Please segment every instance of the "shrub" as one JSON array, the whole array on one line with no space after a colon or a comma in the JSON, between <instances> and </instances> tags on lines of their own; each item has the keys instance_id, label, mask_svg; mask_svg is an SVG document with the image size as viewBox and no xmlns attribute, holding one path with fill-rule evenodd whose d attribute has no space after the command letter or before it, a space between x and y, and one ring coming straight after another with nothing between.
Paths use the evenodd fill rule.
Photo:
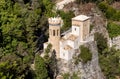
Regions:
<instances>
[{"instance_id":1,"label":"shrub","mask_svg":"<svg viewBox=\"0 0 120 79\"><path fill-rule=\"evenodd\" d=\"M103 12L107 19L118 21L120 20L120 11L115 9L107 4L108 3L102 2L98 4L99 9Z\"/></svg>"},{"instance_id":2,"label":"shrub","mask_svg":"<svg viewBox=\"0 0 120 79\"><path fill-rule=\"evenodd\" d=\"M84 64L85 63L86 63L92 59L92 54L89 49L89 48L82 46L80 46L80 48L81 52L79 56Z\"/></svg>"},{"instance_id":3,"label":"shrub","mask_svg":"<svg viewBox=\"0 0 120 79\"><path fill-rule=\"evenodd\" d=\"M109 22L107 26L107 29L110 37L112 38L117 36L120 35L120 25L118 25L112 22Z\"/></svg>"},{"instance_id":4,"label":"shrub","mask_svg":"<svg viewBox=\"0 0 120 79\"><path fill-rule=\"evenodd\" d=\"M105 39L103 35L99 33L95 33L95 38L94 38L97 43L98 52L101 53L102 53L102 52L106 47L107 49L107 41L106 37Z\"/></svg>"}]
</instances>

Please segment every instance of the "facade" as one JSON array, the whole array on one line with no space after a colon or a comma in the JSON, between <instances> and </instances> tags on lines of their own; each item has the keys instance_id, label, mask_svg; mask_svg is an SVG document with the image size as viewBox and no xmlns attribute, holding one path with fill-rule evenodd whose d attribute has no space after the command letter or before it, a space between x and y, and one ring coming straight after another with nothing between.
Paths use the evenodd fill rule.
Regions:
<instances>
[{"instance_id":1,"label":"facade","mask_svg":"<svg viewBox=\"0 0 120 79\"><path fill-rule=\"evenodd\" d=\"M86 39L89 37L90 23L90 18L84 15L81 15L77 16L73 18L72 19L72 31L68 33L66 33L62 38L60 32L61 22L62 22L61 18L49 18L49 39L47 43L44 43L44 49L46 48L49 43L53 44L52 45L52 49L55 50L57 58L64 59L64 60L68 60L72 59L73 55L75 52L75 50L79 49L79 46L85 43L86 41L87 43Z\"/></svg>"}]
</instances>

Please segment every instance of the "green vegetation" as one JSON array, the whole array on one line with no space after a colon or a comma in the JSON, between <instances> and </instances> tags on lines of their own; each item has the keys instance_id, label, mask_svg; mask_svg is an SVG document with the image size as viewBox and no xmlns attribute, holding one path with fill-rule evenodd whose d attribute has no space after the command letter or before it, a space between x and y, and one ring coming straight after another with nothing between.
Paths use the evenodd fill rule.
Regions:
<instances>
[{"instance_id":1,"label":"green vegetation","mask_svg":"<svg viewBox=\"0 0 120 79\"><path fill-rule=\"evenodd\" d=\"M47 40L44 39L47 38L47 32L48 26L47 17L54 16L55 16L55 13L51 11L54 5L54 4L52 1L48 0L38 0L34 1L25 0L21 0L21 2L20 2L17 0L1 0L0 3L0 79L34 79L35 77L35 73L39 78L37 79L46 79L47 75L48 76L46 72L48 71L47 67L46 66L46 62L45 65L43 59L39 58L36 59L36 61L42 61L39 63L43 63L38 66L39 62L36 67L37 68L42 67L44 71L43 72L44 73L40 74L41 72L39 71L35 71L34 73L30 67L34 60L36 51L39 51L35 49L42 48L38 46L43 42ZM40 40L37 39L42 35L46 38L40 38Z\"/></svg>"},{"instance_id":2,"label":"green vegetation","mask_svg":"<svg viewBox=\"0 0 120 79\"><path fill-rule=\"evenodd\" d=\"M63 76L63 79L69 79L70 78L70 74L69 73L65 73L61 76Z\"/></svg>"},{"instance_id":3,"label":"green vegetation","mask_svg":"<svg viewBox=\"0 0 120 79\"><path fill-rule=\"evenodd\" d=\"M25 63L20 57L14 54L7 54L7 55L1 58L0 63L0 79L33 79L34 78L33 71L30 70L30 68L29 63Z\"/></svg>"},{"instance_id":4,"label":"green vegetation","mask_svg":"<svg viewBox=\"0 0 120 79\"><path fill-rule=\"evenodd\" d=\"M102 2L98 4L98 6L102 12L103 12L107 19L113 20L116 21L120 21L120 11L115 9L106 3L104 2Z\"/></svg>"},{"instance_id":5,"label":"green vegetation","mask_svg":"<svg viewBox=\"0 0 120 79\"><path fill-rule=\"evenodd\" d=\"M79 56L82 60L83 63L86 63L92 59L92 54L89 49L89 48L82 46L80 46L80 48L81 52Z\"/></svg>"},{"instance_id":6,"label":"green vegetation","mask_svg":"<svg viewBox=\"0 0 120 79\"><path fill-rule=\"evenodd\" d=\"M90 30L91 32L94 27L94 25L90 25Z\"/></svg>"},{"instance_id":7,"label":"green vegetation","mask_svg":"<svg viewBox=\"0 0 120 79\"><path fill-rule=\"evenodd\" d=\"M116 79L116 76L119 76L120 72L119 68L120 70L120 67L119 58L120 60L119 55L120 57L120 51L116 50L113 48L109 49L105 49L102 53L102 54L99 55L99 60L100 66L103 72L107 79Z\"/></svg>"},{"instance_id":8,"label":"green vegetation","mask_svg":"<svg viewBox=\"0 0 120 79\"><path fill-rule=\"evenodd\" d=\"M109 4L113 3L114 2L119 0L76 0L77 5L78 4L82 3L80 4L92 2L97 3L103 2L104 1Z\"/></svg>"},{"instance_id":9,"label":"green vegetation","mask_svg":"<svg viewBox=\"0 0 120 79\"><path fill-rule=\"evenodd\" d=\"M70 78L73 79L80 79L76 73L73 73L72 77Z\"/></svg>"},{"instance_id":10,"label":"green vegetation","mask_svg":"<svg viewBox=\"0 0 120 79\"><path fill-rule=\"evenodd\" d=\"M110 37L112 38L117 36L120 35L120 25L116 24L112 22L109 22L107 26L107 29Z\"/></svg>"},{"instance_id":11,"label":"green vegetation","mask_svg":"<svg viewBox=\"0 0 120 79\"><path fill-rule=\"evenodd\" d=\"M61 29L62 33L63 32L67 30L71 27L71 18L73 18L75 16L73 12L71 11L69 12L59 11L57 12L63 20L64 23Z\"/></svg>"},{"instance_id":12,"label":"green vegetation","mask_svg":"<svg viewBox=\"0 0 120 79\"><path fill-rule=\"evenodd\" d=\"M36 55L35 60L35 67L36 79L47 79L48 75L48 73L44 59L42 58L38 55Z\"/></svg>"},{"instance_id":13,"label":"green vegetation","mask_svg":"<svg viewBox=\"0 0 120 79\"><path fill-rule=\"evenodd\" d=\"M119 76L120 72L119 67L120 69L120 62L119 64L120 56L119 58L120 54L120 50L117 50L113 48L108 48L107 46L107 42L106 38L104 38L102 34L96 33L95 35L95 39L97 43L97 46L99 54L99 60L100 66L103 72L106 77L106 79L117 79L114 77Z\"/></svg>"},{"instance_id":14,"label":"green vegetation","mask_svg":"<svg viewBox=\"0 0 120 79\"><path fill-rule=\"evenodd\" d=\"M44 54L45 52L44 59L47 63L49 63L50 57L49 58L49 53L53 52L51 51L52 45L50 44L48 44L47 49L46 47Z\"/></svg>"},{"instance_id":15,"label":"green vegetation","mask_svg":"<svg viewBox=\"0 0 120 79\"><path fill-rule=\"evenodd\" d=\"M104 36L100 33L95 33L95 38L94 39L98 41L96 41L98 50L99 54L100 53L106 49L107 47L107 39L103 37Z\"/></svg>"},{"instance_id":16,"label":"green vegetation","mask_svg":"<svg viewBox=\"0 0 120 79\"><path fill-rule=\"evenodd\" d=\"M84 63L86 63L92 59L92 54L89 49L89 48L86 47L82 45L81 47L80 45L80 51L81 51L79 55L77 57L73 57L75 65L76 64L77 65L80 61Z\"/></svg>"},{"instance_id":17,"label":"green vegetation","mask_svg":"<svg viewBox=\"0 0 120 79\"><path fill-rule=\"evenodd\" d=\"M80 79L76 73L73 73L72 76L68 73L65 73L61 76L63 76L63 79Z\"/></svg>"}]
</instances>

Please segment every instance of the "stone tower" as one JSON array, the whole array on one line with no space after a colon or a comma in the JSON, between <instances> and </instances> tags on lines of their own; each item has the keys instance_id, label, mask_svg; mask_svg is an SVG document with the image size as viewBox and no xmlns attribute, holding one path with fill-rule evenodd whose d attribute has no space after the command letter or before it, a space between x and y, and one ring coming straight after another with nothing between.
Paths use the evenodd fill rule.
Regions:
<instances>
[{"instance_id":1,"label":"stone tower","mask_svg":"<svg viewBox=\"0 0 120 79\"><path fill-rule=\"evenodd\" d=\"M55 52L56 53L56 57L59 58L60 56L59 52L60 54L59 50L60 52L60 46L59 48L60 44L59 45L60 37L60 31L61 23L62 21L60 17L55 17L57 18L50 18L48 19L49 23L49 43L53 44L52 45L52 48Z\"/></svg>"},{"instance_id":2,"label":"stone tower","mask_svg":"<svg viewBox=\"0 0 120 79\"><path fill-rule=\"evenodd\" d=\"M72 19L72 33L75 35L79 36L80 40L81 41L85 41L88 36L89 36L90 26L90 17L88 17L84 15L81 15L77 16L73 18Z\"/></svg>"}]
</instances>

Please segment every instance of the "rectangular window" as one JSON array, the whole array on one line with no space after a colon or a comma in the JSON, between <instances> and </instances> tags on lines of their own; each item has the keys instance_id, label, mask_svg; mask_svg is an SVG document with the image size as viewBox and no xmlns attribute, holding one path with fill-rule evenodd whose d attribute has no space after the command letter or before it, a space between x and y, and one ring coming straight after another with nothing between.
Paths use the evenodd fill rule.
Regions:
<instances>
[{"instance_id":1,"label":"rectangular window","mask_svg":"<svg viewBox=\"0 0 120 79\"><path fill-rule=\"evenodd\" d=\"M76 27L75 30L76 32Z\"/></svg>"},{"instance_id":2,"label":"rectangular window","mask_svg":"<svg viewBox=\"0 0 120 79\"><path fill-rule=\"evenodd\" d=\"M57 37L59 33L59 30L57 30Z\"/></svg>"},{"instance_id":3,"label":"rectangular window","mask_svg":"<svg viewBox=\"0 0 120 79\"><path fill-rule=\"evenodd\" d=\"M53 30L53 36L55 36L55 30Z\"/></svg>"}]
</instances>

